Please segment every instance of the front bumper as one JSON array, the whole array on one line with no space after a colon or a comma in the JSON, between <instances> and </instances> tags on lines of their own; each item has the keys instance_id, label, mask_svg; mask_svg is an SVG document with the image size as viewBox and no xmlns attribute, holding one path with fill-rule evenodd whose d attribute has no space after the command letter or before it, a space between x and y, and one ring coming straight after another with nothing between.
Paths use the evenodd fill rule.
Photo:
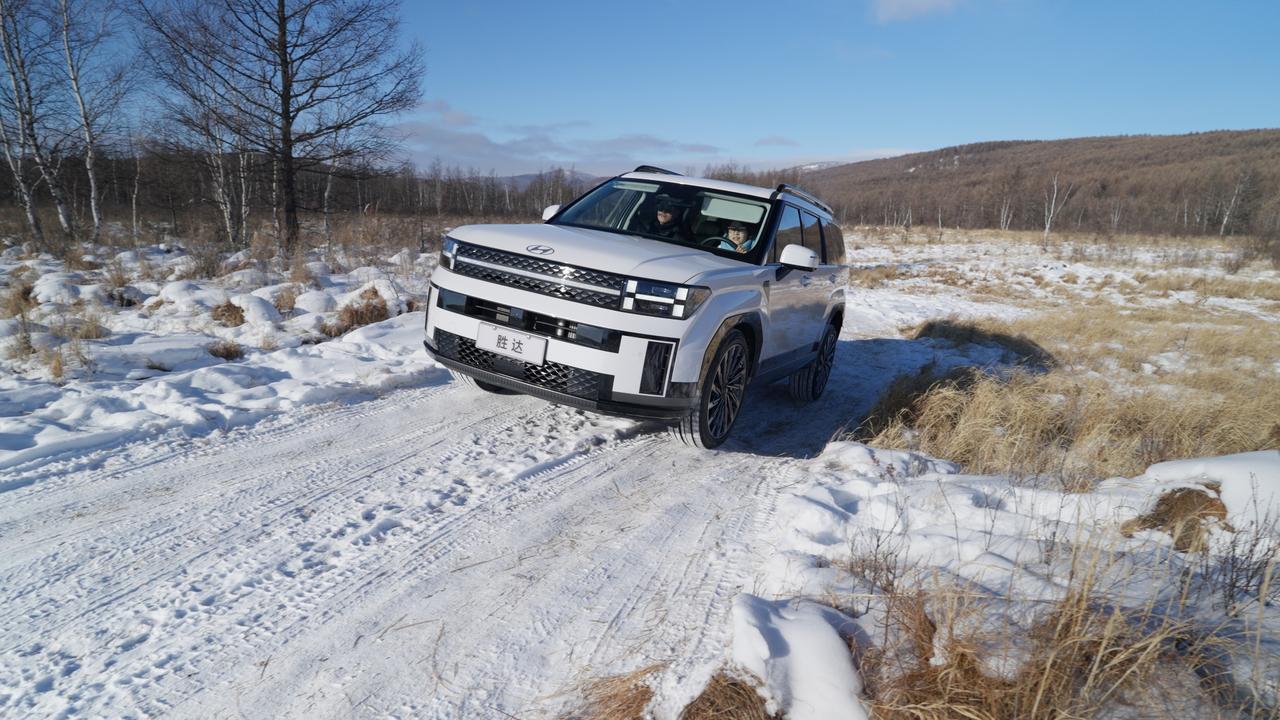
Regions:
<instances>
[{"instance_id":1,"label":"front bumper","mask_svg":"<svg viewBox=\"0 0 1280 720\"><path fill-rule=\"evenodd\" d=\"M555 403L615 416L644 420L677 421L689 414L697 400L693 398L666 398L640 403L595 399L575 395L555 390L508 375L483 369L442 355L428 341L424 340L424 347L439 363L452 370L465 374L478 380ZM657 406L648 402L664 402Z\"/></svg>"},{"instance_id":2,"label":"front bumper","mask_svg":"<svg viewBox=\"0 0 1280 720\"><path fill-rule=\"evenodd\" d=\"M497 286L485 287L483 296L471 296L433 283L428 301L424 346L442 365L485 382L552 401L602 413L641 419L676 420L687 415L696 403L696 382L675 382L671 375L682 347L679 339L641 335L538 312L505 302L521 299L519 291ZM477 348L475 340L481 322L504 326L547 339L545 362L535 365ZM547 303L529 303L540 308Z\"/></svg>"}]
</instances>

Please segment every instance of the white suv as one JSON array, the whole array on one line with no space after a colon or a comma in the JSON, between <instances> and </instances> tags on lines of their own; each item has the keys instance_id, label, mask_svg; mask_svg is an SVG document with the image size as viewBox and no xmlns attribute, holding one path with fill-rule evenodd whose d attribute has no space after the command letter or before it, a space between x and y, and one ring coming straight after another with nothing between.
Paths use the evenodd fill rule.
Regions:
<instances>
[{"instance_id":1,"label":"white suv","mask_svg":"<svg viewBox=\"0 0 1280 720\"><path fill-rule=\"evenodd\" d=\"M607 180L565 207L547 207L543 224L479 225L456 228L446 237L438 269L433 273L426 322L426 347L440 363L487 391L526 393L554 402L614 415L671 421L684 441L711 449L726 440L739 414L748 382L770 382L789 376L792 396L804 402L821 396L830 374L843 317L845 285L844 244L829 207L807 192L788 184L769 189L722 181L687 177L649 166Z\"/></svg>"}]
</instances>

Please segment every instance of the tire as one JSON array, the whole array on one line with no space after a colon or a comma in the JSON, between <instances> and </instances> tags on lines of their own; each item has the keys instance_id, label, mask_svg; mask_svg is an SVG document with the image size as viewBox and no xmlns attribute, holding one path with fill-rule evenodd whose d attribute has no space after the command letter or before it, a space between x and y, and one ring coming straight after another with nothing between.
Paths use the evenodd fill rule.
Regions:
<instances>
[{"instance_id":1,"label":"tire","mask_svg":"<svg viewBox=\"0 0 1280 720\"><path fill-rule=\"evenodd\" d=\"M791 396L795 401L803 403L813 402L821 397L828 383L834 363L838 332L834 324L827 324L819 344L818 355L812 362L790 376L789 391Z\"/></svg>"},{"instance_id":2,"label":"tire","mask_svg":"<svg viewBox=\"0 0 1280 720\"><path fill-rule=\"evenodd\" d=\"M515 391L507 388L476 379L468 375L456 371L450 370L454 380L465 386L475 387L490 393L506 395L511 395L520 394Z\"/></svg>"},{"instance_id":3,"label":"tire","mask_svg":"<svg viewBox=\"0 0 1280 720\"><path fill-rule=\"evenodd\" d=\"M686 444L703 449L714 449L727 439L740 413L749 379L750 349L745 337L739 330L732 330L723 339L717 348L704 378L697 408L672 428L672 433Z\"/></svg>"}]
</instances>

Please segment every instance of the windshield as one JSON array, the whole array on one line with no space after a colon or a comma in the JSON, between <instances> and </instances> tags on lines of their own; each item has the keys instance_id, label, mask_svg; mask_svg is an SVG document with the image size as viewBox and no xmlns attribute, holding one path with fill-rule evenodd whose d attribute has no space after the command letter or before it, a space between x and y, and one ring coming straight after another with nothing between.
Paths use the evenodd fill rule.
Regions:
<instances>
[{"instance_id":1,"label":"windshield","mask_svg":"<svg viewBox=\"0 0 1280 720\"><path fill-rule=\"evenodd\" d=\"M767 200L675 183L614 179L597 188L564 211L552 223L631 234L670 243L703 249L723 256L749 262L754 262L770 204Z\"/></svg>"}]
</instances>

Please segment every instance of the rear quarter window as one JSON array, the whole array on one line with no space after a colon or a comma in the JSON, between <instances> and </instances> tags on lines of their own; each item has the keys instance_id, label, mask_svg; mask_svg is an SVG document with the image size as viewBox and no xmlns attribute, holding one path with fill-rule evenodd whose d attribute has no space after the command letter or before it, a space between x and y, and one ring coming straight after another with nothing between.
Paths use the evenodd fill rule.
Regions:
<instances>
[{"instance_id":1,"label":"rear quarter window","mask_svg":"<svg viewBox=\"0 0 1280 720\"><path fill-rule=\"evenodd\" d=\"M841 228L832 222L823 221L822 228L827 255L827 262L831 264L842 265L846 264L846 253Z\"/></svg>"}]
</instances>

